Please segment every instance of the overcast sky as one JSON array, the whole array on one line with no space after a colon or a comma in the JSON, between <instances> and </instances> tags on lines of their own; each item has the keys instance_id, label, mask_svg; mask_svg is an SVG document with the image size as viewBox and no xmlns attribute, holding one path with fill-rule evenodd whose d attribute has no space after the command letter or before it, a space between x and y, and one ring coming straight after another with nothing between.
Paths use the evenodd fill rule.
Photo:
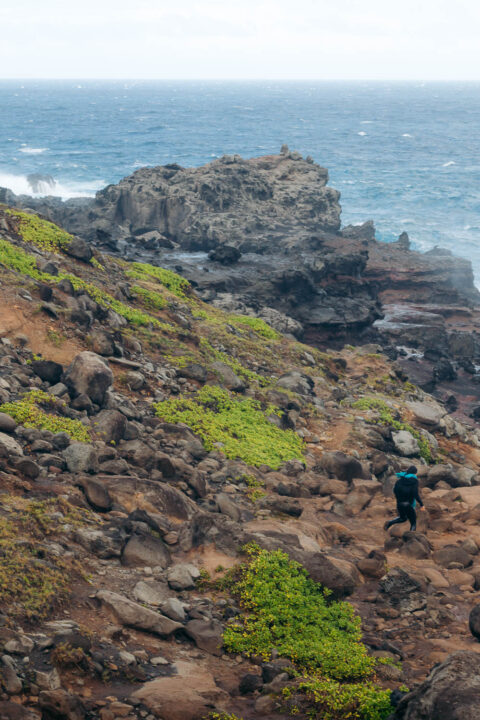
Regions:
<instances>
[{"instance_id":1,"label":"overcast sky","mask_svg":"<svg viewBox=\"0 0 480 720\"><path fill-rule=\"evenodd\" d=\"M308 0L0 0L0 78L140 78L185 79L207 78L262 79L453 79L480 80L480 1L474 0Z\"/></svg>"}]
</instances>

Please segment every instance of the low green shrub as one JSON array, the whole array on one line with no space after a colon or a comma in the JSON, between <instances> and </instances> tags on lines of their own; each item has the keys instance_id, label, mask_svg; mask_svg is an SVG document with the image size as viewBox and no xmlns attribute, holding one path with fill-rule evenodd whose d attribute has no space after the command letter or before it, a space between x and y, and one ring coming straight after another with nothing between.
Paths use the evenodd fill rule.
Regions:
<instances>
[{"instance_id":1,"label":"low green shrub","mask_svg":"<svg viewBox=\"0 0 480 720\"><path fill-rule=\"evenodd\" d=\"M382 690L369 681L358 683L341 683L333 679L311 677L299 684L299 690L304 693L310 709L308 717L315 720L385 720L393 710L390 698L390 689Z\"/></svg>"},{"instance_id":2,"label":"low green shrub","mask_svg":"<svg viewBox=\"0 0 480 720\"><path fill-rule=\"evenodd\" d=\"M39 405L53 409L66 404L42 390L32 390L24 395L21 400L0 404L0 411L10 416L18 423L26 427L48 430L54 433L65 432L74 440L87 443L91 440L90 431L80 421L46 412Z\"/></svg>"},{"instance_id":3,"label":"low green shrub","mask_svg":"<svg viewBox=\"0 0 480 720\"><path fill-rule=\"evenodd\" d=\"M25 242L34 245L42 250L56 252L64 250L73 241L73 236L53 223L34 215L17 210L5 209L6 214L14 218L18 221L18 230L20 235Z\"/></svg>"},{"instance_id":4,"label":"low green shrub","mask_svg":"<svg viewBox=\"0 0 480 720\"><path fill-rule=\"evenodd\" d=\"M279 339L280 335L273 328L260 318L240 315L229 315L227 320L231 323L238 326L247 326L259 335L267 339L272 339L274 340Z\"/></svg>"},{"instance_id":5,"label":"low green shrub","mask_svg":"<svg viewBox=\"0 0 480 720\"><path fill-rule=\"evenodd\" d=\"M187 293L190 289L190 284L186 279L170 270L144 263L135 262L130 265L125 274L132 279L147 281L152 279L155 280L165 287L173 294L181 299L187 299Z\"/></svg>"},{"instance_id":6,"label":"low green shrub","mask_svg":"<svg viewBox=\"0 0 480 720\"><path fill-rule=\"evenodd\" d=\"M184 397L172 398L155 405L156 415L168 422L181 422L186 424L201 438L206 449L213 450L217 443L221 443L220 449L228 457L233 459L238 458L253 466L264 464L276 469L285 461L296 458L301 459L303 455L304 443L293 431L280 429L267 420L269 415L281 412L276 408L270 405L263 411L259 402L249 398L240 400L232 398L228 391L216 386L203 386L194 398Z\"/></svg>"}]
</instances>

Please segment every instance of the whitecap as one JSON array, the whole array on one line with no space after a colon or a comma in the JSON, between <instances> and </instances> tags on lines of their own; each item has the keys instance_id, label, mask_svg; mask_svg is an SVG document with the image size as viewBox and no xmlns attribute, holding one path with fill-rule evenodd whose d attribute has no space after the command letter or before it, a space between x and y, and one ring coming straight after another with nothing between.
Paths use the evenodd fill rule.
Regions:
<instances>
[{"instance_id":1,"label":"whitecap","mask_svg":"<svg viewBox=\"0 0 480 720\"><path fill-rule=\"evenodd\" d=\"M364 120L363 122L362 120L360 124L373 124L374 121L368 120Z\"/></svg>"},{"instance_id":2,"label":"whitecap","mask_svg":"<svg viewBox=\"0 0 480 720\"><path fill-rule=\"evenodd\" d=\"M367 134L366 132L362 131L361 131L357 133L360 136L366 136Z\"/></svg>"},{"instance_id":3,"label":"whitecap","mask_svg":"<svg viewBox=\"0 0 480 720\"><path fill-rule=\"evenodd\" d=\"M408 138L412 138L412 135L408 133L404 133L403 135L402 133L402 137Z\"/></svg>"},{"instance_id":4,"label":"whitecap","mask_svg":"<svg viewBox=\"0 0 480 720\"><path fill-rule=\"evenodd\" d=\"M19 149L20 152L27 154L41 154L48 150L48 148L35 148L27 146L24 146Z\"/></svg>"},{"instance_id":5,"label":"whitecap","mask_svg":"<svg viewBox=\"0 0 480 720\"><path fill-rule=\"evenodd\" d=\"M444 167L448 167L452 166L456 164L455 161L448 161L441 166Z\"/></svg>"},{"instance_id":6,"label":"whitecap","mask_svg":"<svg viewBox=\"0 0 480 720\"><path fill-rule=\"evenodd\" d=\"M95 193L107 184L103 179L94 181L70 181L62 182L54 181L53 185L45 183L40 192L34 193L26 175L18 175L7 173L0 171L0 187L6 187L15 194L20 195L27 195L35 197L40 197L48 195L59 197L65 200L77 197L94 197Z\"/></svg>"}]
</instances>

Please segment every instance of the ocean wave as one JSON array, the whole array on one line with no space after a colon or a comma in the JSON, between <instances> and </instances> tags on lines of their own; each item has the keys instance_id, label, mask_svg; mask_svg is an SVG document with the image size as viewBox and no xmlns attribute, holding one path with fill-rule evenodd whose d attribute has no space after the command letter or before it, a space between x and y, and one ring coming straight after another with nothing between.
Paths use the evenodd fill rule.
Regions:
<instances>
[{"instance_id":1,"label":"ocean wave","mask_svg":"<svg viewBox=\"0 0 480 720\"><path fill-rule=\"evenodd\" d=\"M412 138L413 136L411 134L407 133L404 133L403 132L402 137L408 138Z\"/></svg>"},{"instance_id":2,"label":"ocean wave","mask_svg":"<svg viewBox=\"0 0 480 720\"><path fill-rule=\"evenodd\" d=\"M448 161L441 166L444 167L449 167L455 165L456 165L455 161Z\"/></svg>"},{"instance_id":3,"label":"ocean wave","mask_svg":"<svg viewBox=\"0 0 480 720\"><path fill-rule=\"evenodd\" d=\"M36 148L27 146L19 148L19 151L26 154L41 154L47 151L49 149L47 148Z\"/></svg>"},{"instance_id":4,"label":"ocean wave","mask_svg":"<svg viewBox=\"0 0 480 720\"><path fill-rule=\"evenodd\" d=\"M53 179L53 182L46 181L37 186L38 192L33 192L32 184L26 175L18 175L7 173L0 171L0 187L5 187L12 191L15 195L28 195L34 197L42 197L48 195L60 197L64 200L70 199L76 197L94 197L96 192L107 184L104 180L90 181L73 181L59 182Z\"/></svg>"},{"instance_id":5,"label":"ocean wave","mask_svg":"<svg viewBox=\"0 0 480 720\"><path fill-rule=\"evenodd\" d=\"M366 136L367 134L366 132L362 131L361 131L357 133L360 136Z\"/></svg>"}]
</instances>

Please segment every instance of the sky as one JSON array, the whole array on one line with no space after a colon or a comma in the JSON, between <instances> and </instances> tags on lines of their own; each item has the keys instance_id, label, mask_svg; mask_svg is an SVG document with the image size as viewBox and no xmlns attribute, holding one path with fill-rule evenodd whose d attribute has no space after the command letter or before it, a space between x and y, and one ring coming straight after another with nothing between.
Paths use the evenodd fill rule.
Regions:
<instances>
[{"instance_id":1,"label":"sky","mask_svg":"<svg viewBox=\"0 0 480 720\"><path fill-rule=\"evenodd\" d=\"M277 79L480 80L480 3L475 0L309 0L43 0L0 0L0 26L3 32L0 47L0 78Z\"/></svg>"}]
</instances>

